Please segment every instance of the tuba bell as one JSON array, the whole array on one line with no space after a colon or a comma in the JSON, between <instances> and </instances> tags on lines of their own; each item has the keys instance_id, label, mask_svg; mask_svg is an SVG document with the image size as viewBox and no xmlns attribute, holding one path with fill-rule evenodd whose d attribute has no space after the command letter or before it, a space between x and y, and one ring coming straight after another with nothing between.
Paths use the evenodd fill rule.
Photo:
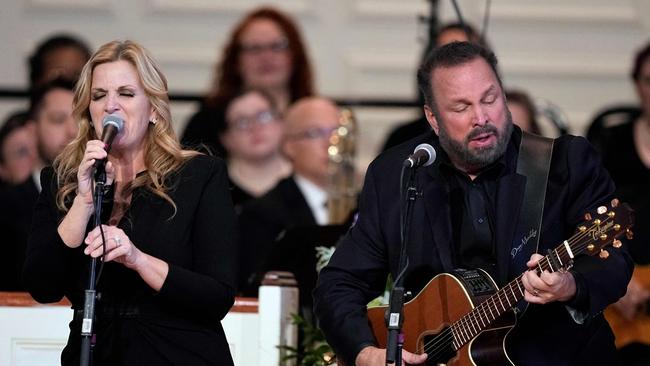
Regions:
<instances>
[{"instance_id":1,"label":"tuba bell","mask_svg":"<svg viewBox=\"0 0 650 366\"><path fill-rule=\"evenodd\" d=\"M328 200L327 204L329 215L329 224L342 224L347 221L357 205L357 198L356 179L354 161L356 153L357 123L351 110L344 107L341 111L338 128L334 130L330 136L328 149L329 163L329 173Z\"/></svg>"}]
</instances>

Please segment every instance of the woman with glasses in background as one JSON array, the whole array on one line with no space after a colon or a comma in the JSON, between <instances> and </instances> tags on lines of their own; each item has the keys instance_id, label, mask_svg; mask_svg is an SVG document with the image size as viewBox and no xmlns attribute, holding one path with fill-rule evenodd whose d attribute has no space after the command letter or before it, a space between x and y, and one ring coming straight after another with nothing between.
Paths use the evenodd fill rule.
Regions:
<instances>
[{"instance_id":1,"label":"woman with glasses in background","mask_svg":"<svg viewBox=\"0 0 650 366\"><path fill-rule=\"evenodd\" d=\"M234 29L225 45L222 57L216 68L212 89L208 94L200 109L190 120L183 134L182 143L187 146L195 147L201 144L217 154L227 154L217 137L219 120L223 118L223 111L227 102L242 91L255 88L264 91L272 97L276 104L278 111L282 113L291 104L300 98L314 94L312 70L297 26L288 16L273 8L262 7L246 15Z\"/></svg>"},{"instance_id":2,"label":"woman with glasses in background","mask_svg":"<svg viewBox=\"0 0 650 366\"><path fill-rule=\"evenodd\" d=\"M238 211L242 204L252 198L260 197L274 187L278 181L291 173L291 164L281 155L280 146L284 128L282 123L273 98L264 91L253 89L245 92L233 98L226 106L224 122L218 124L218 139L226 151L231 188L231 192L236 211Z\"/></svg>"}]
</instances>

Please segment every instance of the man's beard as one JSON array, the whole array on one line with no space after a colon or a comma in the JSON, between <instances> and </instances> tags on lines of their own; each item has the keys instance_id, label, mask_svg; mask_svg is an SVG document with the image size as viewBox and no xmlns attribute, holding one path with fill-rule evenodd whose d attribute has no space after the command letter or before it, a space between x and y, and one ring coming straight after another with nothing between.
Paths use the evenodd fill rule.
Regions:
<instances>
[{"instance_id":1,"label":"man's beard","mask_svg":"<svg viewBox=\"0 0 650 366\"><path fill-rule=\"evenodd\" d=\"M474 173L479 171L493 163L505 153L513 128L512 117L510 111L506 109L506 123L504 131L501 134L493 123L488 123L483 126L474 128L465 138L462 142L451 139L447 133L444 122L438 118L439 124L439 140L441 145L455 164L460 164L461 169L468 173ZM483 147L473 149L469 147L469 142L474 138L484 133L490 133L495 135L497 139L496 144L490 147Z\"/></svg>"}]
</instances>

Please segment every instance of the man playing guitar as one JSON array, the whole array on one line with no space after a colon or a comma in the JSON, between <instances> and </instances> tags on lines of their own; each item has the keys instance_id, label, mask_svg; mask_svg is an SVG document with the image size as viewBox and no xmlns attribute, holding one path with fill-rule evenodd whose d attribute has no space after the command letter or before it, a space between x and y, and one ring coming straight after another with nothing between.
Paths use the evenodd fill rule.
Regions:
<instances>
[{"instance_id":1,"label":"man playing guitar","mask_svg":"<svg viewBox=\"0 0 650 366\"><path fill-rule=\"evenodd\" d=\"M547 182L541 230L528 230L517 225L528 179L517 172L518 156L523 133L513 123L505 98L494 54L480 46L465 42L455 42L431 51L419 70L418 81L425 98L424 112L435 133L427 133L381 154L369 167L360 201L360 212L356 224L338 246L328 266L321 271L318 285L314 293L315 311L321 327L340 360L349 365L385 365L385 353L369 325L366 304L383 291L387 274L397 277L401 240L401 206L399 166L418 144L427 143L434 147L438 157L432 165L419 168L415 179L418 186L407 243L408 266L404 273L404 287L415 295L436 275L460 268L481 269L490 276L480 276L488 286L492 278L499 288L514 279L505 297L498 298L495 308L521 308L516 325L500 345L504 350L503 361L479 362L477 355L483 352L476 347L465 363L456 351L448 357L427 360L429 349L410 348L406 341L402 359L408 364L475 364L500 365L507 362L517 365L614 365L616 361L613 333L602 315L603 309L623 296L632 272L632 262L625 248L600 252L607 260L572 253L577 249L596 255L600 239L607 241L620 234L620 227L605 224L584 215L589 212L601 214L601 206L613 199L614 185L588 142L580 137L565 135L554 141ZM450 326L454 319L443 319L439 327L414 336L420 338L453 330L452 352L468 342L478 333L475 326L468 327L465 340ZM454 302L434 301L441 309L430 309L446 314L454 311ZM490 307L482 311L490 321L500 319ZM441 295L450 287L444 281L435 288ZM593 226L574 233L585 220ZM427 314L405 314L405 318L423 317ZM483 282L472 289L480 293ZM573 246L584 238L585 246Z\"/></svg>"}]
</instances>

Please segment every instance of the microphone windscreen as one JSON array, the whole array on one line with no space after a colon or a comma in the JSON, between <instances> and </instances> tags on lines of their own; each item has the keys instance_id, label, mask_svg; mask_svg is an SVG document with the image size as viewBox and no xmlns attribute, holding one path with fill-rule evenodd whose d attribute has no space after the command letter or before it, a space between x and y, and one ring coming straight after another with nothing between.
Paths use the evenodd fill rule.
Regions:
<instances>
[{"instance_id":1,"label":"microphone windscreen","mask_svg":"<svg viewBox=\"0 0 650 366\"><path fill-rule=\"evenodd\" d=\"M108 125L112 125L116 127L118 133L122 130L124 122L122 118L116 115L107 115L107 116L103 118L102 125L105 129Z\"/></svg>"}]
</instances>

